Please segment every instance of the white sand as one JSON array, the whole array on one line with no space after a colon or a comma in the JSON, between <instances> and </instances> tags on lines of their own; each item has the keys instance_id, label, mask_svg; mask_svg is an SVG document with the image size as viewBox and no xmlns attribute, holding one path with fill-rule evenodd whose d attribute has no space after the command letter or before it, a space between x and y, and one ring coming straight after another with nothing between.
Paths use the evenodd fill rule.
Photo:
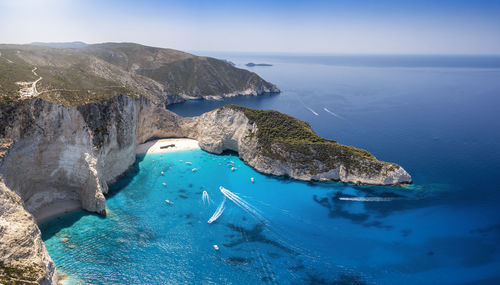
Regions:
<instances>
[{"instance_id":1,"label":"white sand","mask_svg":"<svg viewBox=\"0 0 500 285\"><path fill-rule=\"evenodd\" d=\"M178 138L172 138L170 139L162 139L150 141L143 144L138 145L136 151L137 154L154 153L176 152L177 151L188 150L199 149L198 141L192 139ZM170 145L174 144L175 146L162 149L159 147Z\"/></svg>"},{"instance_id":2,"label":"white sand","mask_svg":"<svg viewBox=\"0 0 500 285\"><path fill-rule=\"evenodd\" d=\"M174 138L170 139L164 139L154 140L137 146L136 153L140 154L149 153L158 153L173 152L187 150L199 149L198 141L192 139L178 138ZM80 201L67 200L65 201L58 201L37 210L33 214L35 220L39 223L52 218L81 208ZM176 146L162 149L159 147L163 146L170 145L173 144Z\"/></svg>"}]
</instances>

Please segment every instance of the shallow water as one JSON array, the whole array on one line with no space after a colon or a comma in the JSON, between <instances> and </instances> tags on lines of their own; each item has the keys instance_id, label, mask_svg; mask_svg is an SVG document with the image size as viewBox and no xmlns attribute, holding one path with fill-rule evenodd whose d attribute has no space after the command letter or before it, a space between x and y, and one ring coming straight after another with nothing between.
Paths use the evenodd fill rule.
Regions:
<instances>
[{"instance_id":1,"label":"shallow water","mask_svg":"<svg viewBox=\"0 0 500 285\"><path fill-rule=\"evenodd\" d=\"M196 115L222 104L233 103L259 108L279 110L308 121L320 135L367 149L380 159L400 163L412 174L415 184L407 187L360 187L335 183L305 183L261 175L250 168L233 155L215 156L199 150L139 156L135 167L113 186L107 203L110 214L105 219L83 212L77 212L43 223L41 228L47 247L57 266L75 282L79 280L92 284L113 283L211 283L256 284L265 282L282 284L327 283L354 284L358 281L373 284L498 284L500 280L500 220L498 208L500 193L496 181L500 171L500 139L498 113L500 109L500 70L496 66L452 64L410 68L388 64L339 64L336 60L239 55L217 55L241 65L249 61L271 63L273 67L256 67L251 69L279 86L283 91L281 95L234 98L220 102L197 101L171 106L171 110L183 115ZM221 185L238 195L256 211L241 208L228 199L223 213L213 224L207 223L225 196L217 189ZM205 189L213 203L207 205L201 199ZM235 162L237 170L233 172L227 164ZM174 201L169 206L164 199Z\"/></svg>"}]
</instances>

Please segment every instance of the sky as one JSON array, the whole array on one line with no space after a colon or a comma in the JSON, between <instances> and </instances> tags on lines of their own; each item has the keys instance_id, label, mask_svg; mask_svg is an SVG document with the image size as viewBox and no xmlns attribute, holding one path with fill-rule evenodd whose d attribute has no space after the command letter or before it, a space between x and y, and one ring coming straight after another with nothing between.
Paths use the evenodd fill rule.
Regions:
<instances>
[{"instance_id":1,"label":"sky","mask_svg":"<svg viewBox=\"0 0 500 285\"><path fill-rule=\"evenodd\" d=\"M188 51L213 51L338 54L500 54L500 0L332 0L328 1L318 0L255 0L251 1L207 0L162 1L156 0L0 0L0 42L23 44L37 41L53 42L83 41L88 43L111 42L134 42L152 46L173 48Z\"/></svg>"}]
</instances>

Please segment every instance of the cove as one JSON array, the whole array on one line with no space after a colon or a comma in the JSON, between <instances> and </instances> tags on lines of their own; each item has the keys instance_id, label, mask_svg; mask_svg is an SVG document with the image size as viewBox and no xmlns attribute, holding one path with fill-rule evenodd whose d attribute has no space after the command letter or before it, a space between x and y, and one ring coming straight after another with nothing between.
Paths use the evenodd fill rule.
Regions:
<instances>
[{"instance_id":1,"label":"cove","mask_svg":"<svg viewBox=\"0 0 500 285\"><path fill-rule=\"evenodd\" d=\"M97 284L122 283L146 284L173 283L261 284L266 283L295 284L328 282L367 283L405 283L420 284L430 280L440 283L463 280L478 274L485 276L496 272L493 266L470 266L483 263L493 245L478 232L464 236L461 232L477 225L477 221L454 208L438 206L434 198L447 189L445 185L416 185L404 187L363 187L334 183L305 183L260 174L242 162L235 154L213 155L198 149L168 153L138 155L136 163L121 179L111 186L107 200L108 214L106 219L80 210L45 222L40 225L45 244L60 273L68 275L66 282L70 284L87 283ZM218 186L224 186L253 207L259 215L249 212L228 200L221 216L211 224L206 223L224 198ZM442 228L442 223L448 223L459 218L462 223L451 230ZM202 191L207 191L211 201L208 205L202 200ZM468 242L470 250L462 252L462 242ZM433 216L422 223L422 218Z\"/></svg>"}]
</instances>

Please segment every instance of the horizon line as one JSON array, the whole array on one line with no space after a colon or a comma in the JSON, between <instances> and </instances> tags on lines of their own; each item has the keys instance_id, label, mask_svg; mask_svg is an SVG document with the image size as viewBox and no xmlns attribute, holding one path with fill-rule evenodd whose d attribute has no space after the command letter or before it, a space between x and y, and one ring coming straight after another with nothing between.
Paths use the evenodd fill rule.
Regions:
<instances>
[{"instance_id":1,"label":"horizon line","mask_svg":"<svg viewBox=\"0 0 500 285\"><path fill-rule=\"evenodd\" d=\"M153 45L149 45L130 41L115 41L117 42L110 41L89 43L81 40L76 40L74 41L35 41L27 43L0 43L0 45L36 45L37 43L42 44L59 44L82 43L86 45L92 45L112 43L124 44L128 43L157 48L170 49L191 53L222 53L255 54L278 55L298 55L321 56L495 56L493 57L500 56L500 52L496 53L415 53L395 53L377 52L361 53L339 52L298 51L294 52L284 51L248 51L226 50L207 50L185 49Z\"/></svg>"}]
</instances>

